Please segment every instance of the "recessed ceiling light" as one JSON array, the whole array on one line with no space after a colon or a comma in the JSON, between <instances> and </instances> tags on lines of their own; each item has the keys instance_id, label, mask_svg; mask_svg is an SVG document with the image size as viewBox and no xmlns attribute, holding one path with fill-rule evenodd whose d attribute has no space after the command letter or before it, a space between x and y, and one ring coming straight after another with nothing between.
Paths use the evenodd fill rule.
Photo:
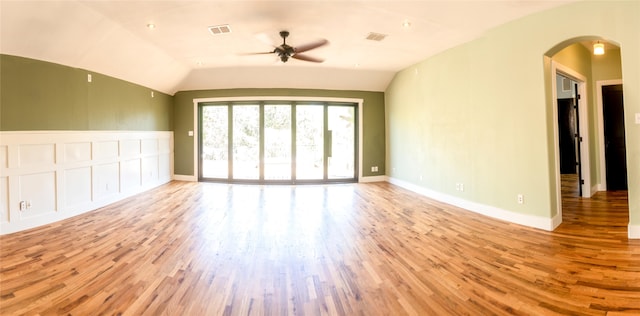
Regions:
<instances>
[{"instance_id":1,"label":"recessed ceiling light","mask_svg":"<svg viewBox=\"0 0 640 316\"><path fill-rule=\"evenodd\" d=\"M147 26L147 28L152 30L155 29L156 25L152 23L149 23L145 26Z\"/></svg>"}]
</instances>

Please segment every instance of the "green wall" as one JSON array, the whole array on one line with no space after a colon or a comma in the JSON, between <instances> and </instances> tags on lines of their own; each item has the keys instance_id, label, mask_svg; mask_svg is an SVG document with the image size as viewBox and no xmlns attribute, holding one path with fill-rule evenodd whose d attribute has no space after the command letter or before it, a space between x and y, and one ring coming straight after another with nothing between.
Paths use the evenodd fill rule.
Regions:
<instances>
[{"instance_id":1,"label":"green wall","mask_svg":"<svg viewBox=\"0 0 640 316\"><path fill-rule=\"evenodd\" d=\"M392 177L437 192L515 213L550 219L557 215L556 192L554 157L553 126L552 101L548 92L550 84L549 59L543 56L559 44L573 38L588 36L598 36L620 44L626 113L628 174L629 179L640 179L640 125L634 124L634 114L640 111L640 1L590 1L570 4L519 19L486 32L482 37L429 58L398 73L385 92L387 120L387 174ZM640 226L640 182L629 181L630 224ZM525 203L517 204L517 194L523 194ZM456 191L456 183L464 183L464 191Z\"/></svg>"},{"instance_id":2,"label":"green wall","mask_svg":"<svg viewBox=\"0 0 640 316\"><path fill-rule=\"evenodd\" d=\"M8 55L0 55L0 131L61 130L107 130L168 131L172 130L172 115L173 97L156 91L151 95L152 90L129 82L85 70L42 61ZM87 74L92 74L92 83L87 82Z\"/></svg>"},{"instance_id":3,"label":"green wall","mask_svg":"<svg viewBox=\"0 0 640 316\"><path fill-rule=\"evenodd\" d=\"M193 100L203 98L242 97L251 96L277 96L333 98L352 98L363 99L363 125L362 146L363 176L385 175L385 119L384 96L383 92L349 91L313 90L297 89L227 89L225 90L213 90L183 91L176 93L174 111L174 135L175 143L174 172L178 175L187 175L194 176L193 137L188 136L188 131L194 131L194 109ZM370 166L379 165L379 173L370 173Z\"/></svg>"}]
</instances>

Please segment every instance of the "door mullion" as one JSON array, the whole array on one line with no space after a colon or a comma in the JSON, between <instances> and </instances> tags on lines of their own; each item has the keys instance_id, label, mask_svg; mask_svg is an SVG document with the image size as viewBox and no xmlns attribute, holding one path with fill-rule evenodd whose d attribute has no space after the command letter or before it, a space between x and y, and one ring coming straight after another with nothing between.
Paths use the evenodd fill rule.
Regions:
<instances>
[{"instance_id":1,"label":"door mullion","mask_svg":"<svg viewBox=\"0 0 640 316\"><path fill-rule=\"evenodd\" d=\"M324 150L323 155L323 179L325 182L328 178L329 156L329 151L330 153L329 147L333 145L328 142L332 140L328 137L329 133L328 126L329 126L328 121L329 120L328 115L328 104L323 102L323 133L322 137L324 146L323 147Z\"/></svg>"},{"instance_id":2,"label":"door mullion","mask_svg":"<svg viewBox=\"0 0 640 316\"><path fill-rule=\"evenodd\" d=\"M232 104L228 104L227 106L228 112L228 116L227 114L228 120L228 175L228 179L231 180L233 179L233 157L234 159L233 150L233 108Z\"/></svg>"},{"instance_id":3,"label":"door mullion","mask_svg":"<svg viewBox=\"0 0 640 316\"><path fill-rule=\"evenodd\" d=\"M296 167L297 155L297 122L296 111L297 103L291 103L291 181L294 185L296 182L297 176L296 172L297 166Z\"/></svg>"},{"instance_id":4,"label":"door mullion","mask_svg":"<svg viewBox=\"0 0 640 316\"><path fill-rule=\"evenodd\" d=\"M264 102L260 102L259 105L259 146L258 144L259 150L259 164L258 168L259 170L259 180L262 181L264 180L264 175L265 165L264 167L265 159L264 160L265 152L265 138L264 134L265 130L264 107Z\"/></svg>"}]
</instances>

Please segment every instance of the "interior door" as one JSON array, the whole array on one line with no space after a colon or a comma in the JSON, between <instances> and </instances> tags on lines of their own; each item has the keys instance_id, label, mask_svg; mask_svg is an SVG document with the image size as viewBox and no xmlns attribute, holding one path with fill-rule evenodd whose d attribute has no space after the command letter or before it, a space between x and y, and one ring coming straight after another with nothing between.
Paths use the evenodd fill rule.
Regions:
<instances>
[{"instance_id":1,"label":"interior door","mask_svg":"<svg viewBox=\"0 0 640 316\"><path fill-rule=\"evenodd\" d=\"M557 99L558 109L558 123L560 154L560 168L561 174L577 174L576 165L577 158L576 154L575 133L576 135L575 124L575 111L573 107L573 99Z\"/></svg>"},{"instance_id":2,"label":"interior door","mask_svg":"<svg viewBox=\"0 0 640 316\"><path fill-rule=\"evenodd\" d=\"M625 135L624 112L622 85L602 86L604 131L605 143L606 174L607 190L627 190L627 176L626 153Z\"/></svg>"}]
</instances>

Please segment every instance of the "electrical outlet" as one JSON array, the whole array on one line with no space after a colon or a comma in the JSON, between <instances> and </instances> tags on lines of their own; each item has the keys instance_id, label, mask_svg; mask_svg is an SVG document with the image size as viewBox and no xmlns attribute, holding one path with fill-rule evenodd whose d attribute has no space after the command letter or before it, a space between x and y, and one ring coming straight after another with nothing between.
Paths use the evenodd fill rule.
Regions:
<instances>
[{"instance_id":1,"label":"electrical outlet","mask_svg":"<svg viewBox=\"0 0 640 316\"><path fill-rule=\"evenodd\" d=\"M517 196L517 200L518 204L523 204L524 202L524 196L522 194L518 194Z\"/></svg>"},{"instance_id":2,"label":"electrical outlet","mask_svg":"<svg viewBox=\"0 0 640 316\"><path fill-rule=\"evenodd\" d=\"M378 166L372 166L371 169L372 172L378 172Z\"/></svg>"},{"instance_id":3,"label":"electrical outlet","mask_svg":"<svg viewBox=\"0 0 640 316\"><path fill-rule=\"evenodd\" d=\"M27 202L25 201L20 201L19 204L19 210L22 211L26 210L27 208Z\"/></svg>"}]
</instances>

